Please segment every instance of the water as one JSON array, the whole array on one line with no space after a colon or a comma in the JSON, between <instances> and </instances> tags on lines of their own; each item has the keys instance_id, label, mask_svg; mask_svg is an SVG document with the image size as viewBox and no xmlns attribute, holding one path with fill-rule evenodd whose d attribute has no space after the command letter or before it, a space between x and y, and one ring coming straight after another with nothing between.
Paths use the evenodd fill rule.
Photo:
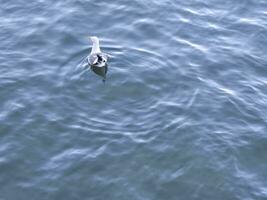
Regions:
<instances>
[{"instance_id":1,"label":"water","mask_svg":"<svg viewBox=\"0 0 267 200\"><path fill-rule=\"evenodd\" d=\"M25 200L32 199L49 200L88 199L101 200L105 199L116 200L187 200L191 199L242 200L267 199L267 128L267 68L267 0L211 0L205 1L151 0L113 1L47 0L25 1L27 0L6 1L0 0L0 64L0 200ZM94 34L100 38L103 51L112 55L106 82L81 64L90 51L91 45L87 37Z\"/></svg>"}]
</instances>

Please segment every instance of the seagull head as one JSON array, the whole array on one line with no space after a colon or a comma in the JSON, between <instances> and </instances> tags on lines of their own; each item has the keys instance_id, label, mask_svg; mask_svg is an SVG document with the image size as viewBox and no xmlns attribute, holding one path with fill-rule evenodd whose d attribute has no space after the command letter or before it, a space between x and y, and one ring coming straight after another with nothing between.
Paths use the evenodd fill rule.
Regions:
<instances>
[{"instance_id":1,"label":"seagull head","mask_svg":"<svg viewBox=\"0 0 267 200\"><path fill-rule=\"evenodd\" d=\"M93 43L98 43L99 41L98 37L94 36L89 36L89 38L92 42Z\"/></svg>"}]
</instances>

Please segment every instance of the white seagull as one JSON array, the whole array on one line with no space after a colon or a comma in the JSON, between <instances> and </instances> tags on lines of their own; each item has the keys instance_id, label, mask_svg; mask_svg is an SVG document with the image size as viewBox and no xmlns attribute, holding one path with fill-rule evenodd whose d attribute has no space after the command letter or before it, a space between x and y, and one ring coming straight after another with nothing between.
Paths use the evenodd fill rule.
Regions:
<instances>
[{"instance_id":1,"label":"white seagull","mask_svg":"<svg viewBox=\"0 0 267 200\"><path fill-rule=\"evenodd\" d=\"M104 53L101 52L99 44L99 40L98 37L94 36L90 36L89 39L92 41L93 45L90 53L87 59L89 65L93 67L106 67L107 65L107 61L110 56L108 54Z\"/></svg>"}]
</instances>

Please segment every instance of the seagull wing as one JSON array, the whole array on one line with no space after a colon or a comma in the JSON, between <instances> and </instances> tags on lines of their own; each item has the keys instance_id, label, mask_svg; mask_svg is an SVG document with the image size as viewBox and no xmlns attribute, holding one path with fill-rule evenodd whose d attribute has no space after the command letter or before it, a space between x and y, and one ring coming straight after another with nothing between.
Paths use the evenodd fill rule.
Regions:
<instances>
[{"instance_id":1,"label":"seagull wing","mask_svg":"<svg viewBox=\"0 0 267 200\"><path fill-rule=\"evenodd\" d=\"M91 65L93 65L97 63L98 59L97 54L92 54L90 55L89 55L88 59L88 63Z\"/></svg>"}]
</instances>

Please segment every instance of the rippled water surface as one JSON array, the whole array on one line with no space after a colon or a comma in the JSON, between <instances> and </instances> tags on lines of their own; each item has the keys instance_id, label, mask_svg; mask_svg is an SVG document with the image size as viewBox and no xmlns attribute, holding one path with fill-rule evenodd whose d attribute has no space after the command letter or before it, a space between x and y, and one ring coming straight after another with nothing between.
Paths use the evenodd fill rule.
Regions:
<instances>
[{"instance_id":1,"label":"rippled water surface","mask_svg":"<svg viewBox=\"0 0 267 200\"><path fill-rule=\"evenodd\" d=\"M267 0L262 0L189 0L185 1L173 0L117 0L111 1L83 0L38 0L34 1L18 0L0 1L0 183L0 200L7 200L77 200L188 200L193 199L230 200L237 199L244 200L267 199L267 29ZM106 84L86 66L82 66L83 61L90 51L91 45L88 39L89 34L99 36L102 50L112 55L110 60Z\"/></svg>"}]
</instances>

